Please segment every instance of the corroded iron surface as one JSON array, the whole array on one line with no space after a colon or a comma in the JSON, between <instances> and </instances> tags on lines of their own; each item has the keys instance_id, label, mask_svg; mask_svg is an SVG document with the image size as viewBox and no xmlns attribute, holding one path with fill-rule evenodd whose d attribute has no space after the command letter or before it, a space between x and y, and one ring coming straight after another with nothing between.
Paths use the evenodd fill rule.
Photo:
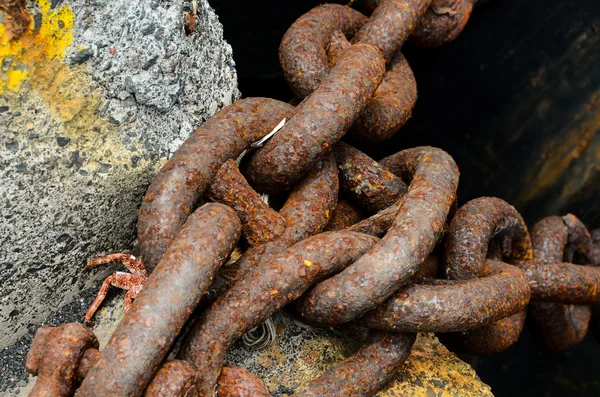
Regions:
<instances>
[{"instance_id":1,"label":"corroded iron surface","mask_svg":"<svg viewBox=\"0 0 600 397\"><path fill-rule=\"evenodd\" d=\"M562 218L557 216L544 218L533 227L531 235L532 239L534 256L538 268L537 275L555 270L567 270L564 266L558 265L565 259L572 259L575 252L582 254L587 262L590 254L592 240L589 232L577 218L570 214ZM591 307L581 305L567 305L560 303L552 303L547 302L532 302L530 312L532 331L541 345L547 350L565 350L582 341L586 334L591 316ZM570 265L573 269L568 273L554 274L566 281L568 276L575 277L569 280L583 293L594 293L597 286L593 284L595 269L584 266ZM589 291L581 291L586 286L586 279L580 279L582 273L586 273L588 282L587 287L593 288ZM560 279L552 280L554 287L560 287Z\"/></svg>"},{"instance_id":2,"label":"corroded iron surface","mask_svg":"<svg viewBox=\"0 0 600 397\"><path fill-rule=\"evenodd\" d=\"M447 276L452 279L469 279L481 276L486 257L490 256L507 261L532 259L531 241L524 221L516 209L501 199L486 197L472 200L460 208L451 222L445 241L445 259ZM477 329L445 336L445 341L462 352L473 355L486 355L504 350L516 342L523 327L526 312L522 312Z\"/></svg>"},{"instance_id":3,"label":"corroded iron surface","mask_svg":"<svg viewBox=\"0 0 600 397\"><path fill-rule=\"evenodd\" d=\"M419 266L431 252L441 235L448 212L455 198L458 181L458 170L452 158L442 150L429 147L421 147L404 151L381 161L391 170L394 168L401 172L393 172L398 175L405 173L411 182L407 193L390 229L375 247L342 272L331 278L320 283L304 297L302 305L302 316L310 321L326 325L334 325L347 322L363 314L379 305L410 280Z\"/></svg>"},{"instance_id":4,"label":"corroded iron surface","mask_svg":"<svg viewBox=\"0 0 600 397\"><path fill-rule=\"evenodd\" d=\"M408 357L417 334L411 334L376 332L371 332L364 346L353 356L334 367L314 380L302 390L294 395L299 397L336 396L344 397L363 396L370 396L387 384Z\"/></svg>"},{"instance_id":5,"label":"corroded iron surface","mask_svg":"<svg viewBox=\"0 0 600 397\"><path fill-rule=\"evenodd\" d=\"M295 110L292 106L275 100L264 98L249 98L237 102L223 109L207 121L186 140L157 175L148 189L143 201L138 220L138 236L141 258L149 271L153 270L195 207L198 201L208 187L221 165L227 160L238 157L247 147L267 134L284 118L294 116Z\"/></svg>"},{"instance_id":6,"label":"corroded iron surface","mask_svg":"<svg viewBox=\"0 0 600 397\"><path fill-rule=\"evenodd\" d=\"M488 260L482 274L482 278L466 280L421 280L407 288L399 291L376 309L360 319L359 323L374 329L401 332L453 332L474 329L524 310L529 300L529 283L524 274L515 267L507 264Z\"/></svg>"},{"instance_id":7,"label":"corroded iron surface","mask_svg":"<svg viewBox=\"0 0 600 397\"><path fill-rule=\"evenodd\" d=\"M351 226L365 219L365 212L357 206L344 199L340 199L338 202L324 231L338 231Z\"/></svg>"},{"instance_id":8,"label":"corroded iron surface","mask_svg":"<svg viewBox=\"0 0 600 397\"><path fill-rule=\"evenodd\" d=\"M286 304L298 298L315 283L338 272L358 258L378 241L376 237L350 232L330 232L309 238L272 257L259 267L255 268L229 290L211 306L197 322L186 338L179 353L179 357L188 361L197 369L200 376L198 383L200 394L208 396L214 387L226 353L230 345L247 331L266 319Z\"/></svg>"},{"instance_id":9,"label":"corroded iron surface","mask_svg":"<svg viewBox=\"0 0 600 397\"><path fill-rule=\"evenodd\" d=\"M140 396L167 353L179 332L209 286L218 269L225 261L239 239L241 228L241 223L231 208L220 204L210 203L201 207L191 215L149 278L143 290L125 316L102 353L99 361L89 372L77 393L78 396L122 395Z\"/></svg>"},{"instance_id":10,"label":"corroded iron surface","mask_svg":"<svg viewBox=\"0 0 600 397\"><path fill-rule=\"evenodd\" d=\"M92 348L98 349L98 341L95 335L86 327L78 323L72 323L56 327L42 327L38 329L32 343L25 365L28 372L38 377L35 385L30 394L33 397L44 397L48 396L65 397L71 397L78 384L78 368L85 351Z\"/></svg>"},{"instance_id":11,"label":"corroded iron surface","mask_svg":"<svg viewBox=\"0 0 600 397\"><path fill-rule=\"evenodd\" d=\"M242 234L247 243L251 246L265 243L274 239L281 235L286 227L285 219L260 198L260 195L253 190L240 172L235 162L230 159L221 166L208 190L207 195L213 201L228 205L234 209L243 225Z\"/></svg>"},{"instance_id":12,"label":"corroded iron surface","mask_svg":"<svg viewBox=\"0 0 600 397\"><path fill-rule=\"evenodd\" d=\"M385 209L399 200L407 191L407 186L399 177L381 167L378 163L363 153L351 146L340 141L335 147L333 151L340 174L340 184L343 192L349 197L362 207L371 212L376 212Z\"/></svg>"},{"instance_id":13,"label":"corroded iron surface","mask_svg":"<svg viewBox=\"0 0 600 397\"><path fill-rule=\"evenodd\" d=\"M238 367L224 367L218 379L217 395L220 397L271 397L269 391L260 379L246 370Z\"/></svg>"},{"instance_id":14,"label":"corroded iron surface","mask_svg":"<svg viewBox=\"0 0 600 397\"><path fill-rule=\"evenodd\" d=\"M289 188L311 169L313 165L329 153L350 127L368 102L382 81L385 70L385 63L379 51L371 45L357 44L347 50L320 85L318 89L299 105L297 114L262 148L252 155L246 168L247 176L252 185L260 191L271 193L277 193Z\"/></svg>"}]
</instances>

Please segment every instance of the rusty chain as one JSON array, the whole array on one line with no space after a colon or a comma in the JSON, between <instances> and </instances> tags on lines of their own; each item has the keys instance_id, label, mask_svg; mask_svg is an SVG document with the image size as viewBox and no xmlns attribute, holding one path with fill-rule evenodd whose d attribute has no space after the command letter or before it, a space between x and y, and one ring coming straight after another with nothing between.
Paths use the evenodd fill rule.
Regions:
<instances>
[{"instance_id":1,"label":"rusty chain","mask_svg":"<svg viewBox=\"0 0 600 397\"><path fill-rule=\"evenodd\" d=\"M366 0L363 5L373 13L369 17L345 5L320 5L297 20L286 33L280 46L280 59L286 80L301 102L297 107L267 98L247 98L224 108L202 125L181 146L154 179L144 198L138 220L139 259L129 255L107 256L89 264L120 260L133 272L108 279L85 319L90 319L112 282L128 288L127 301L135 300L105 348L99 353L96 337L80 323L38 329L27 358L27 371L39 376L32 396L214 396L269 396L262 381L241 368L223 368L223 360L230 345L289 303L296 316L314 326L333 326L350 322L372 329L364 346L353 356L324 373L294 395L303 396L368 396L380 390L408 357L417 332L436 332L450 349L476 355L502 351L517 341L528 311L543 347L563 350L580 341L589 326L600 332L600 268L588 266L600 263L600 231L592 236L575 216L544 218L529 232L519 213L507 203L497 198L476 198L457 210L458 167L445 151L430 147L410 148L377 162L339 139L346 135L356 142L379 142L393 136L410 116L417 97L415 77L400 50L405 42L428 47L444 45L456 38L468 22L475 0ZM205 310L183 340L177 359L163 362L195 307ZM286 203L275 212L261 194L289 191ZM205 196L213 202L196 208ZM271 137L283 118L288 121Z\"/></svg>"}]
</instances>

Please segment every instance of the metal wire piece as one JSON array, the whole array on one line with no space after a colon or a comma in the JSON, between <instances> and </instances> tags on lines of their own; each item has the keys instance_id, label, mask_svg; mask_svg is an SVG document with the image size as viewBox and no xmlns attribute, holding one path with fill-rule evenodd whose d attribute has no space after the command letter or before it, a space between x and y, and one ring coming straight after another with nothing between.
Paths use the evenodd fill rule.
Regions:
<instances>
[{"instance_id":1,"label":"metal wire piece","mask_svg":"<svg viewBox=\"0 0 600 397\"><path fill-rule=\"evenodd\" d=\"M257 327L255 327L246 332L242 337L243 342L246 346L251 347L258 349L263 349L271 345L275 340L276 334L276 330L274 322L271 316L266 321L262 323Z\"/></svg>"}]
</instances>

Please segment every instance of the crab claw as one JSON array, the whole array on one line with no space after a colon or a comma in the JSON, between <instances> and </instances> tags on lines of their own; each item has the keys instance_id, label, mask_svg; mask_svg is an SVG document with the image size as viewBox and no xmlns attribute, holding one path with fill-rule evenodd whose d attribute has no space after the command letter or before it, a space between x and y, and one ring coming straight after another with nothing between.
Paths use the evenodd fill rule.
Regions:
<instances>
[{"instance_id":1,"label":"crab claw","mask_svg":"<svg viewBox=\"0 0 600 397\"><path fill-rule=\"evenodd\" d=\"M102 284L98 293L95 299L89 308L85 316L85 322L90 323L93 316L105 298L109 288L111 285L128 291L125 296L125 312L131 307L132 302L142 289L147 279L147 272L141 260L130 254L117 253L108 255L90 260L87 264L85 268L111 263L117 261L121 262L131 273L121 272L117 272L107 277Z\"/></svg>"}]
</instances>

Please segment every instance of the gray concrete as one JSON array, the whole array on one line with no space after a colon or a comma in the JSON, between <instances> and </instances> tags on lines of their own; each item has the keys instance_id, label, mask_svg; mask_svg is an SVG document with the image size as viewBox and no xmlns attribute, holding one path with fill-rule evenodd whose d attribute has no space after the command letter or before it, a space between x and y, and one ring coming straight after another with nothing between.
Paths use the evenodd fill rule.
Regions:
<instances>
[{"instance_id":1,"label":"gray concrete","mask_svg":"<svg viewBox=\"0 0 600 397\"><path fill-rule=\"evenodd\" d=\"M67 7L74 13L73 40L63 60L41 60L37 69L24 63L30 77L17 92L9 91L0 97L0 301L0 349L9 347L62 307L70 303L115 268L83 271L87 259L106 253L134 249L137 212L144 193L154 173L195 128L222 107L238 99L237 80L230 46L223 40L222 27L206 0L198 0L196 30L189 36L184 33L184 2L145 0L126 1L120 0L64 0L56 7ZM38 10L31 9L35 22Z\"/></svg>"}]
</instances>

